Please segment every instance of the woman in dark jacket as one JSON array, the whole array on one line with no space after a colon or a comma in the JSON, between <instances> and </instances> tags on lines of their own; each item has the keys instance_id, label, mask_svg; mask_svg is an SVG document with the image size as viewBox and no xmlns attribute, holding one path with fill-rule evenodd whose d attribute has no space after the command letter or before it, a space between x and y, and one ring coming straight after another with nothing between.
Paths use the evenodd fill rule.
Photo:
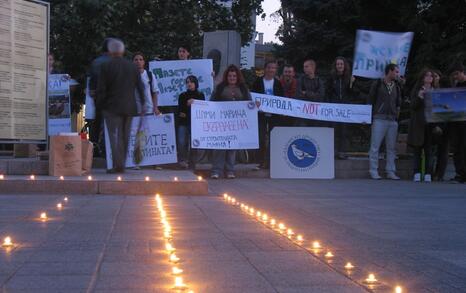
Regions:
<instances>
[{"instance_id":1,"label":"woman in dark jacket","mask_svg":"<svg viewBox=\"0 0 466 293\"><path fill-rule=\"evenodd\" d=\"M352 99L351 78L351 69L347 60L343 57L336 57L331 69L331 75L326 83L326 87L327 100L331 103L336 103L345 104L350 103ZM337 158L343 159L347 158L343 152L348 151L347 143L348 137L347 132L348 126L344 123L335 122L332 123L335 133L335 154Z\"/></svg>"},{"instance_id":2,"label":"woman in dark jacket","mask_svg":"<svg viewBox=\"0 0 466 293\"><path fill-rule=\"evenodd\" d=\"M197 77L191 75L186 78L186 83L187 91L180 94L178 104L178 127L177 131L178 149L179 161L182 167L191 167L195 170L195 162L194 158L195 154L195 150L193 148L188 154L188 146L190 134L191 124L191 111L190 107L194 100L205 100L204 94L198 90L199 84ZM189 159L189 163L185 162Z\"/></svg>"},{"instance_id":3,"label":"woman in dark jacket","mask_svg":"<svg viewBox=\"0 0 466 293\"><path fill-rule=\"evenodd\" d=\"M217 86L212 96L212 101L239 101L252 100L250 93L247 87L242 74L238 67L234 65L231 65L225 70L222 82ZM218 179L225 169L226 177L229 179L235 179L234 168L236 157L236 150L213 150L212 157L212 164L211 179Z\"/></svg>"},{"instance_id":4,"label":"woman in dark jacket","mask_svg":"<svg viewBox=\"0 0 466 293\"><path fill-rule=\"evenodd\" d=\"M434 88L434 71L427 69L422 71L411 94L410 107L411 107L408 137L408 144L414 148L414 182L421 182L422 157L422 153L424 150L425 164L425 171L424 182L432 182L432 164L431 152L432 138L432 127L426 121L424 112L425 110L425 97L426 93Z\"/></svg>"}]
</instances>

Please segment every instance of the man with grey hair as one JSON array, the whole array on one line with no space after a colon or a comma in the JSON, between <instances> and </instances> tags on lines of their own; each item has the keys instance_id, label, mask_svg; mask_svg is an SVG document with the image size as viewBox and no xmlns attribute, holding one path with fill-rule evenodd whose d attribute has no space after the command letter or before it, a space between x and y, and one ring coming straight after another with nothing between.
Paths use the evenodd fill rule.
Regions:
<instances>
[{"instance_id":1,"label":"man with grey hair","mask_svg":"<svg viewBox=\"0 0 466 293\"><path fill-rule=\"evenodd\" d=\"M108 48L111 59L101 66L99 82L97 85L97 104L103 111L103 115L109 136L110 145L112 153L113 168L106 171L109 173L120 173L124 172L130 132L132 116L137 115L137 108L135 94L135 89L145 100L144 87L138 69L133 63L123 57L125 49L123 42L116 39L111 39L108 44Z\"/></svg>"}]
</instances>

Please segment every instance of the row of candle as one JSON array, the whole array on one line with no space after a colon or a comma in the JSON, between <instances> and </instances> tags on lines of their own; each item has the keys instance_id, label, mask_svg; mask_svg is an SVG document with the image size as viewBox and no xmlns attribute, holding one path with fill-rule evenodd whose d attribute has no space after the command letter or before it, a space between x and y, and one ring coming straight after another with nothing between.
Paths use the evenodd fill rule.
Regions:
<instances>
[{"instance_id":1,"label":"row of candle","mask_svg":"<svg viewBox=\"0 0 466 293\"><path fill-rule=\"evenodd\" d=\"M14 245L13 241L11 237L12 236L6 236L3 240L2 247L9 249L11 249ZM49 220L49 218L46 212L41 212L39 215L38 220L42 222L45 222ZM56 208L60 211L63 209L64 205L62 202L60 202L56 204ZM67 203L69 201L68 197L65 196L63 199L63 202Z\"/></svg>"},{"instance_id":2,"label":"row of candle","mask_svg":"<svg viewBox=\"0 0 466 293\"><path fill-rule=\"evenodd\" d=\"M156 194L155 198L157 209L159 213L161 223L163 227L163 238L165 242L165 250L168 255L168 260L171 265L171 273L174 277L174 284L172 287L173 290L184 291L189 289L189 285L185 284L182 275L183 271L180 267L181 260L176 254L176 249L173 244L173 234L171 226L167 218L167 213L164 208L163 201L160 195ZM186 293L194 293L194 290L190 290Z\"/></svg>"},{"instance_id":3,"label":"row of candle","mask_svg":"<svg viewBox=\"0 0 466 293\"><path fill-rule=\"evenodd\" d=\"M90 175L86 177L88 181L92 181L94 178ZM148 176L144 176L144 181L149 181L152 179ZM31 180L36 180L36 176L34 175L30 175L29 178ZM116 179L118 181L122 181L123 179L123 177L121 176L117 176ZM197 176L197 181L203 181L203 177L201 176ZM5 175L1 174L0 175L0 180L4 180L5 179ZM176 176L172 178L174 182L175 181L179 181L179 178ZM65 180L65 177L63 176L59 176L58 179L61 180Z\"/></svg>"},{"instance_id":4,"label":"row of candle","mask_svg":"<svg viewBox=\"0 0 466 293\"><path fill-rule=\"evenodd\" d=\"M238 207L245 213L261 223L272 229L272 230L285 237L297 245L309 251L314 255L318 257L321 252L325 250L324 259L328 265L332 265L332 260L335 256L331 249L324 250L320 242L316 240L311 242L309 247L307 246L303 235L295 232L292 228L288 227L282 222L278 221L270 215L240 201L226 193L222 196L226 202L233 206ZM370 289L374 289L376 285L381 284L381 283L372 272L361 282ZM351 262L346 262L343 268L347 275L351 275L355 268L354 264ZM402 287L397 284L392 291L396 293L403 293L404 291Z\"/></svg>"}]
</instances>

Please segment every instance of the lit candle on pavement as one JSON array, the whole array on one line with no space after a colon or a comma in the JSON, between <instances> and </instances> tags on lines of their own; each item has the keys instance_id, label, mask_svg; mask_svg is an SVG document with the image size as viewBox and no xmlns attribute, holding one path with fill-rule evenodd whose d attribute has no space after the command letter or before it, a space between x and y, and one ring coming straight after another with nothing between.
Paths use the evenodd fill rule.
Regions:
<instances>
[{"instance_id":1,"label":"lit candle on pavement","mask_svg":"<svg viewBox=\"0 0 466 293\"><path fill-rule=\"evenodd\" d=\"M64 180L64 176L60 176L59 178L60 180Z\"/></svg>"},{"instance_id":2,"label":"lit candle on pavement","mask_svg":"<svg viewBox=\"0 0 466 293\"><path fill-rule=\"evenodd\" d=\"M174 275L178 275L182 273L183 271L183 270L177 267L173 267L172 270L172 274Z\"/></svg>"},{"instance_id":3,"label":"lit candle on pavement","mask_svg":"<svg viewBox=\"0 0 466 293\"><path fill-rule=\"evenodd\" d=\"M365 281L370 284L376 283L377 281L377 279L376 279L374 274L369 274Z\"/></svg>"},{"instance_id":4,"label":"lit candle on pavement","mask_svg":"<svg viewBox=\"0 0 466 293\"><path fill-rule=\"evenodd\" d=\"M173 253L170 255L170 262L175 263L179 262L181 260L175 255L177 254Z\"/></svg>"},{"instance_id":5,"label":"lit candle on pavement","mask_svg":"<svg viewBox=\"0 0 466 293\"><path fill-rule=\"evenodd\" d=\"M354 264L353 266L351 262L349 262L345 265L345 269L348 270L350 270L354 268Z\"/></svg>"},{"instance_id":6,"label":"lit candle on pavement","mask_svg":"<svg viewBox=\"0 0 466 293\"><path fill-rule=\"evenodd\" d=\"M58 203L57 206L58 209L62 209L63 206L62 203Z\"/></svg>"},{"instance_id":7,"label":"lit candle on pavement","mask_svg":"<svg viewBox=\"0 0 466 293\"><path fill-rule=\"evenodd\" d=\"M47 214L44 212L43 211L40 215L40 219L44 221L47 220Z\"/></svg>"},{"instance_id":8,"label":"lit candle on pavement","mask_svg":"<svg viewBox=\"0 0 466 293\"><path fill-rule=\"evenodd\" d=\"M33 180L35 180L35 175L30 175L30 179Z\"/></svg>"},{"instance_id":9,"label":"lit candle on pavement","mask_svg":"<svg viewBox=\"0 0 466 293\"><path fill-rule=\"evenodd\" d=\"M2 246L5 247L9 247L13 245L11 237L7 236L6 238L5 236Z\"/></svg>"},{"instance_id":10,"label":"lit candle on pavement","mask_svg":"<svg viewBox=\"0 0 466 293\"><path fill-rule=\"evenodd\" d=\"M396 286L395 291L395 293L403 293L403 290L401 286Z\"/></svg>"}]
</instances>

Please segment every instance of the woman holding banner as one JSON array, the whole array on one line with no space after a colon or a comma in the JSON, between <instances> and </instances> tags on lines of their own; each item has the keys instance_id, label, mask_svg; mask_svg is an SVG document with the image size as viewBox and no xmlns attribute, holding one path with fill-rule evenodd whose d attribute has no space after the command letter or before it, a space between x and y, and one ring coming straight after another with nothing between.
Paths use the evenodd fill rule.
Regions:
<instances>
[{"instance_id":1,"label":"woman holding banner","mask_svg":"<svg viewBox=\"0 0 466 293\"><path fill-rule=\"evenodd\" d=\"M416 83L411 95L410 107L411 108L408 137L408 144L414 148L414 175L413 182L421 182L422 158L422 153L424 153L425 171L424 182L432 182L432 160L431 156L432 140L432 126L426 122L425 113L425 97L426 93L434 88L434 71L427 69L422 71Z\"/></svg>"},{"instance_id":2,"label":"woman holding banner","mask_svg":"<svg viewBox=\"0 0 466 293\"><path fill-rule=\"evenodd\" d=\"M246 84L243 76L239 68L234 65L230 65L224 72L222 81L215 89L212 95L211 101L239 101L252 100L251 96ZM236 150L213 150L212 157L212 164L211 179L218 179L223 172L225 171L227 179L235 179L234 167L236 158Z\"/></svg>"},{"instance_id":3,"label":"woman holding banner","mask_svg":"<svg viewBox=\"0 0 466 293\"><path fill-rule=\"evenodd\" d=\"M191 117L191 104L196 100L205 100L204 94L198 90L199 84L197 77L193 75L191 75L186 78L186 85L187 91L180 94L178 104L179 104L178 121L177 135L178 149L179 161L182 167L186 168L191 167L195 170L195 162L194 158L195 154L195 149L191 149L188 153L188 144L190 135Z\"/></svg>"}]
</instances>

